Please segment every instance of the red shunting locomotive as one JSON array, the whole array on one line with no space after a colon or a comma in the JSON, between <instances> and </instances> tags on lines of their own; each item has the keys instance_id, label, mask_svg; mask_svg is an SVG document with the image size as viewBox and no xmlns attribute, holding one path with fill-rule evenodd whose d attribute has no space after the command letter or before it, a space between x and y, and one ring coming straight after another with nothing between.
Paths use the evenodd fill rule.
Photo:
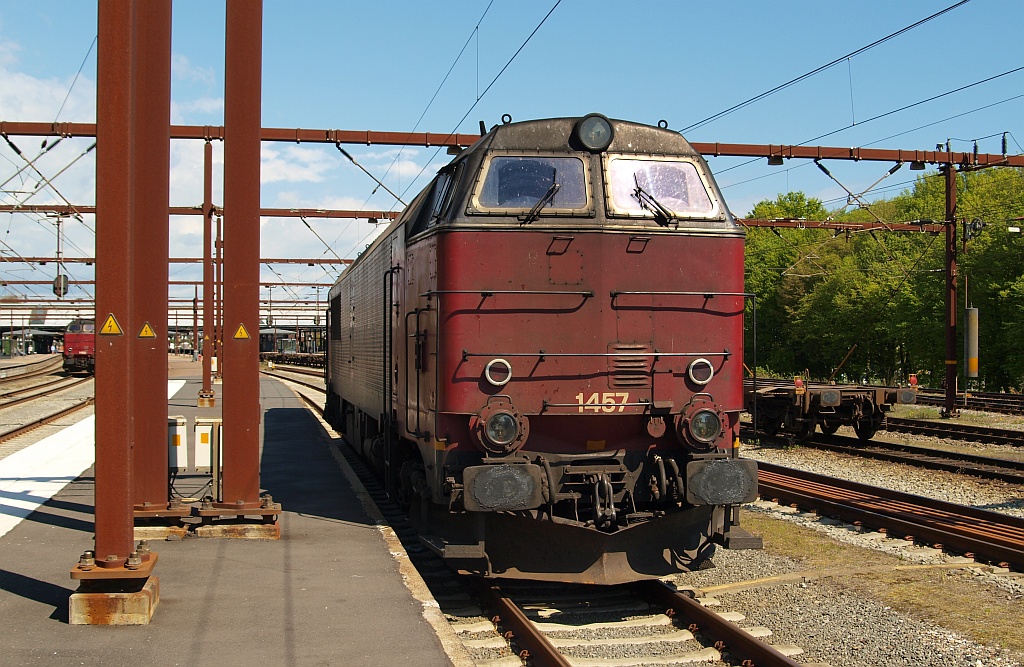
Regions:
<instances>
[{"instance_id":1,"label":"red shunting locomotive","mask_svg":"<svg viewBox=\"0 0 1024 667\"><path fill-rule=\"evenodd\" d=\"M330 292L327 419L384 475L389 494L408 506L424 542L461 570L488 576L615 584L700 568L729 535L733 505L754 499L757 488L756 462L738 458L739 413L743 408L744 231L733 220L705 161L678 132L593 115L501 124L461 152L345 272Z\"/></svg>"}]
</instances>

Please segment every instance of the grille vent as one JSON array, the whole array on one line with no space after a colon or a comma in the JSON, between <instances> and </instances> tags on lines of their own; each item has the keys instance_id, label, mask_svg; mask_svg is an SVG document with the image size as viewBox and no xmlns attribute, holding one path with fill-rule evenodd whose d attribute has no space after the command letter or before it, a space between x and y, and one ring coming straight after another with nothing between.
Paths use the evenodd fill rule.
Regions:
<instances>
[{"instance_id":1,"label":"grille vent","mask_svg":"<svg viewBox=\"0 0 1024 667\"><path fill-rule=\"evenodd\" d=\"M610 386L627 388L632 387L649 387L651 383L650 376L652 357L625 356L629 354L650 353L651 349L648 345L637 343L613 343L609 345L610 361Z\"/></svg>"}]
</instances>

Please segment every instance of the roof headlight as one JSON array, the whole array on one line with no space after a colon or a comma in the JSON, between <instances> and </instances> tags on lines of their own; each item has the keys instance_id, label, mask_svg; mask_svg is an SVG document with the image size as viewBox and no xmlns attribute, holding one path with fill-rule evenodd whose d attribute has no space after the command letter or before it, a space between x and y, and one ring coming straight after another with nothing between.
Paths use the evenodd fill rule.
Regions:
<instances>
[{"instance_id":1,"label":"roof headlight","mask_svg":"<svg viewBox=\"0 0 1024 667\"><path fill-rule=\"evenodd\" d=\"M608 118L599 114L590 114L579 121L575 129L578 140L586 149L592 152L600 152L607 149L614 137L614 131Z\"/></svg>"}]
</instances>

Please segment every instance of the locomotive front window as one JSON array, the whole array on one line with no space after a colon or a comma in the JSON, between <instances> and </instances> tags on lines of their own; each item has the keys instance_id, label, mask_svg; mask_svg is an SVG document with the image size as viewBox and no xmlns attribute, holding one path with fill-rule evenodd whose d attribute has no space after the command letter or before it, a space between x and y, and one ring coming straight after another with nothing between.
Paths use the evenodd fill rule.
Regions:
<instances>
[{"instance_id":1,"label":"locomotive front window","mask_svg":"<svg viewBox=\"0 0 1024 667\"><path fill-rule=\"evenodd\" d=\"M606 165L611 206L609 213L618 216L654 218L663 224L678 218L696 219L717 217L719 212L717 203L709 193L694 162L686 159L623 156L608 156Z\"/></svg>"},{"instance_id":2,"label":"locomotive front window","mask_svg":"<svg viewBox=\"0 0 1024 667\"><path fill-rule=\"evenodd\" d=\"M588 209L589 203L587 178L583 160L577 157L495 155L489 160L485 168L486 172L474 200L475 207L479 210L490 212L527 212L539 205L538 211L544 214L554 212L565 214Z\"/></svg>"}]
</instances>

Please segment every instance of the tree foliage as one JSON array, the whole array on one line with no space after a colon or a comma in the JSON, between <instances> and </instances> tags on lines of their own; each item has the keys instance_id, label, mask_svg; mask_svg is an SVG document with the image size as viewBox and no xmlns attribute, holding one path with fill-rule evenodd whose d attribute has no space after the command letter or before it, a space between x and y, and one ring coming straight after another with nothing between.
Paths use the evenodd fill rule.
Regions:
<instances>
[{"instance_id":1,"label":"tree foliage","mask_svg":"<svg viewBox=\"0 0 1024 667\"><path fill-rule=\"evenodd\" d=\"M814 379L828 379L852 349L849 358L836 375L838 381L904 382L915 372L924 385L938 386L945 375L945 312L944 235L915 232L837 232L832 230L748 228L747 233L746 290L757 295L757 365L782 376L807 372ZM958 222L958 319L962 324L965 299L980 310L980 376L972 385L994 390L1024 387L1024 237L1007 229L1023 223L1012 220L1024 215L1024 172L1003 168L958 175L958 220L985 222L985 228L962 246L963 225ZM891 199L871 203L869 208L826 210L820 201L795 191L758 203L747 217L763 219L796 218L858 222L937 222L945 217L945 187L942 173L925 173L912 186ZM748 350L752 350L753 327L748 326Z\"/></svg>"}]
</instances>

